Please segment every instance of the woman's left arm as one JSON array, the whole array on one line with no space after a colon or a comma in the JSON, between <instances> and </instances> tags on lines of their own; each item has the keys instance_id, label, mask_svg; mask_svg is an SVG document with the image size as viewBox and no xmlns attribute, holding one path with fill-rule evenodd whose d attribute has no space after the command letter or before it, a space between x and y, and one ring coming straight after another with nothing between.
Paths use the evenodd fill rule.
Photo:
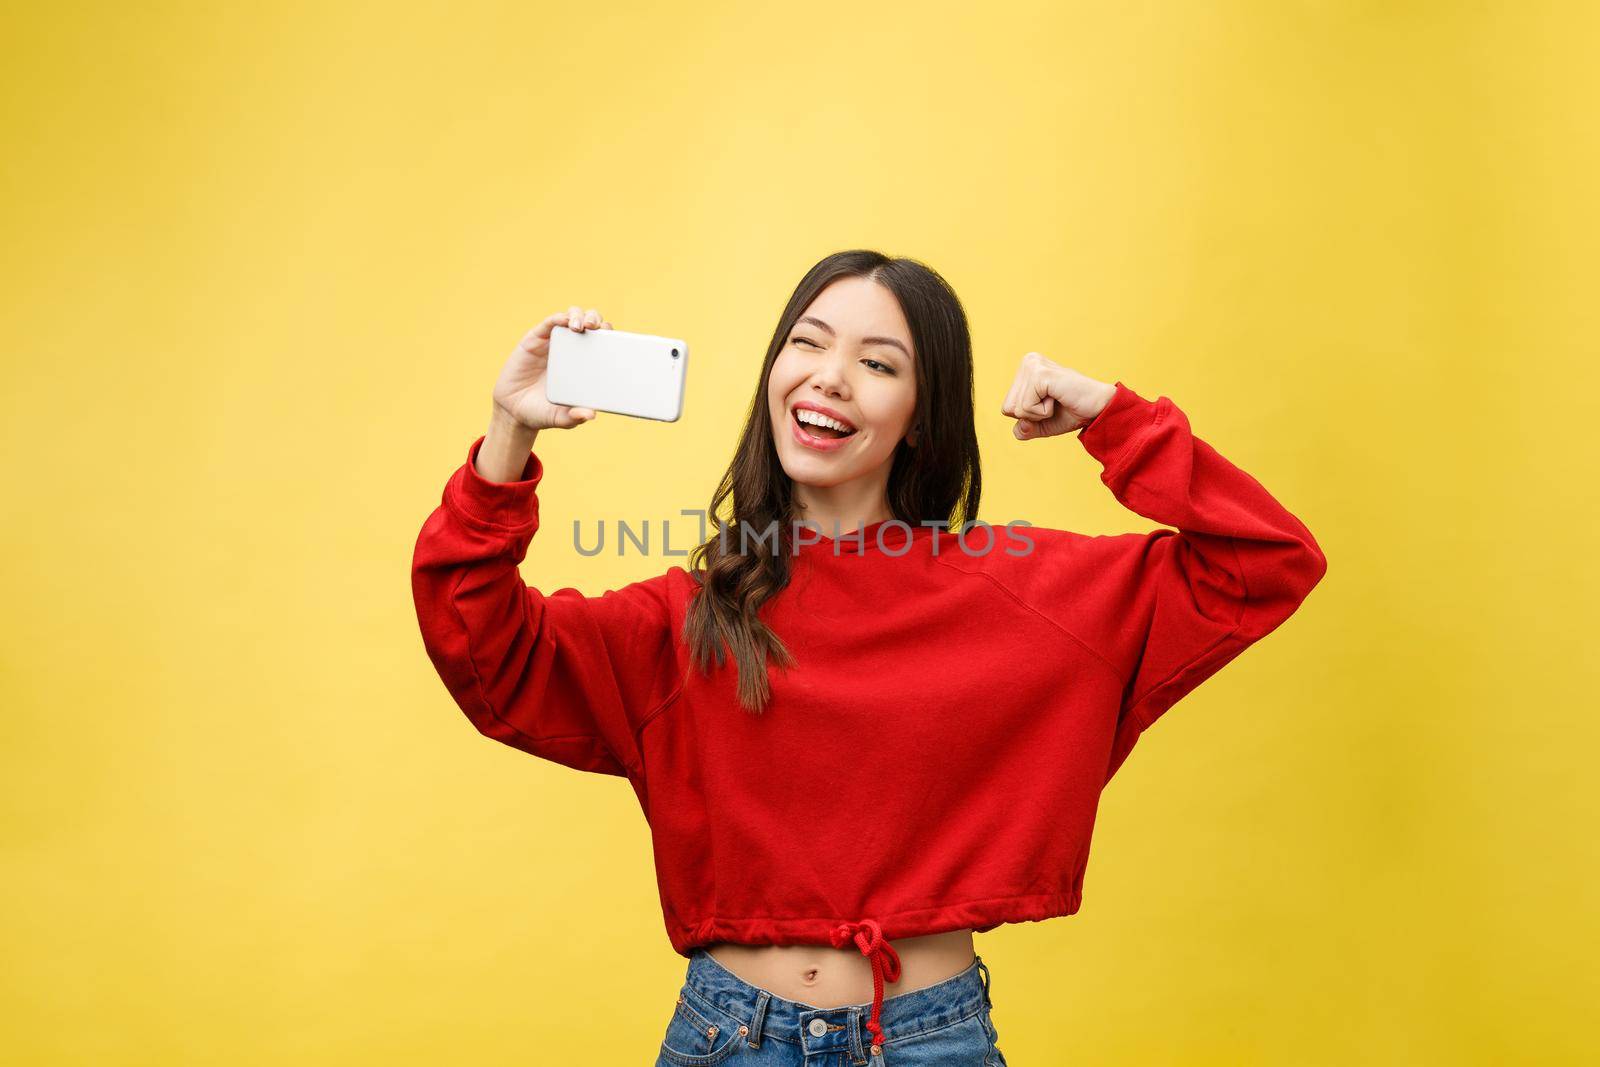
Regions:
<instances>
[{"instance_id":1,"label":"woman's left arm","mask_svg":"<svg viewBox=\"0 0 1600 1067\"><path fill-rule=\"evenodd\" d=\"M1013 432L1022 440L1080 430L1079 442L1102 466L1101 480L1122 504L1138 514L1176 529L1081 538L1075 573L1083 583L1074 597L1085 611L1071 615L1072 631L1101 652L1126 678L1108 779L1127 755L1138 735L1177 701L1291 616L1326 572L1326 558L1309 530L1257 481L1192 433L1187 416L1165 396L1149 401L1120 381L1108 386L1030 353L1002 410L1019 420Z\"/></svg>"}]
</instances>

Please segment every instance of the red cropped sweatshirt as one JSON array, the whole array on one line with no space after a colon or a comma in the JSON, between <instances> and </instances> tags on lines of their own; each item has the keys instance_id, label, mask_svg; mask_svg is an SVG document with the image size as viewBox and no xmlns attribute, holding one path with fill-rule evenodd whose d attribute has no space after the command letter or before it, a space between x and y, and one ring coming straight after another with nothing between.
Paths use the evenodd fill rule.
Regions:
<instances>
[{"instance_id":1,"label":"red cropped sweatshirt","mask_svg":"<svg viewBox=\"0 0 1600 1067\"><path fill-rule=\"evenodd\" d=\"M697 583L683 567L591 597L572 587L546 592L525 584L518 568L539 525L540 458L531 452L520 481L492 484L475 471L478 437L419 532L412 568L414 600L425 648L451 696L481 734L570 768L627 777L649 824L665 928L678 954L711 943L853 945L870 959L876 984L871 1029L879 1045L883 982L899 979L891 939L1068 915L1078 910L1099 796L1140 735L1173 704L1289 617L1326 572L1326 559L1308 529L1250 476L1192 433L1187 416L1165 396L1151 402L1118 380L1113 398L1077 438L1103 469L1099 478L1126 508L1172 528L1097 536L1026 525L975 527L963 535L888 519L834 540L802 527L788 585L758 611L798 660L792 670L768 667L773 699L759 715L738 705L734 661L705 675L691 667L682 625Z\"/></svg>"}]
</instances>

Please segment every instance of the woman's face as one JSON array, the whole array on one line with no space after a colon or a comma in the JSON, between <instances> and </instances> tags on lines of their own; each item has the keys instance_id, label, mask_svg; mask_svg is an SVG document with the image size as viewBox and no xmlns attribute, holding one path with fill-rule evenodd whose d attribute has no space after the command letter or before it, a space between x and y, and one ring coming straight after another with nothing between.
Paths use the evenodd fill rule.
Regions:
<instances>
[{"instance_id":1,"label":"woman's face","mask_svg":"<svg viewBox=\"0 0 1600 1067\"><path fill-rule=\"evenodd\" d=\"M872 280L847 276L831 283L813 300L789 334L772 367L767 391L774 438L782 466L792 481L820 488L840 486L865 477L876 481L880 493L887 484L889 464L896 446L907 434L917 401L910 330L893 292ZM832 429L797 421L797 412L808 409L842 422L853 431L842 437Z\"/></svg>"}]
</instances>

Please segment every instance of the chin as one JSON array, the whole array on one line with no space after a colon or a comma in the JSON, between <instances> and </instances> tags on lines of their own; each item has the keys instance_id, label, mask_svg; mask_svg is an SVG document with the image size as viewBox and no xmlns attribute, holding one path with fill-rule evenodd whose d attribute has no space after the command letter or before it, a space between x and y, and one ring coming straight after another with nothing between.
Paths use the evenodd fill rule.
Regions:
<instances>
[{"instance_id":1,"label":"chin","mask_svg":"<svg viewBox=\"0 0 1600 1067\"><path fill-rule=\"evenodd\" d=\"M794 482L817 488L829 488L849 480L851 475L830 466L803 458L797 461L779 458L787 476Z\"/></svg>"}]
</instances>

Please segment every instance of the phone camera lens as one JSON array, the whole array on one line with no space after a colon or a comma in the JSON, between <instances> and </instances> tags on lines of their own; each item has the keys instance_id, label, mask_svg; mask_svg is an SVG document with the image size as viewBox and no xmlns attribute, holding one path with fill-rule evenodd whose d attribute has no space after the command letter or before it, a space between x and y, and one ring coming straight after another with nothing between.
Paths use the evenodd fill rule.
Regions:
<instances>
[{"instance_id":1,"label":"phone camera lens","mask_svg":"<svg viewBox=\"0 0 1600 1067\"><path fill-rule=\"evenodd\" d=\"M679 351L675 348L671 350L672 358L676 359L679 355Z\"/></svg>"}]
</instances>

